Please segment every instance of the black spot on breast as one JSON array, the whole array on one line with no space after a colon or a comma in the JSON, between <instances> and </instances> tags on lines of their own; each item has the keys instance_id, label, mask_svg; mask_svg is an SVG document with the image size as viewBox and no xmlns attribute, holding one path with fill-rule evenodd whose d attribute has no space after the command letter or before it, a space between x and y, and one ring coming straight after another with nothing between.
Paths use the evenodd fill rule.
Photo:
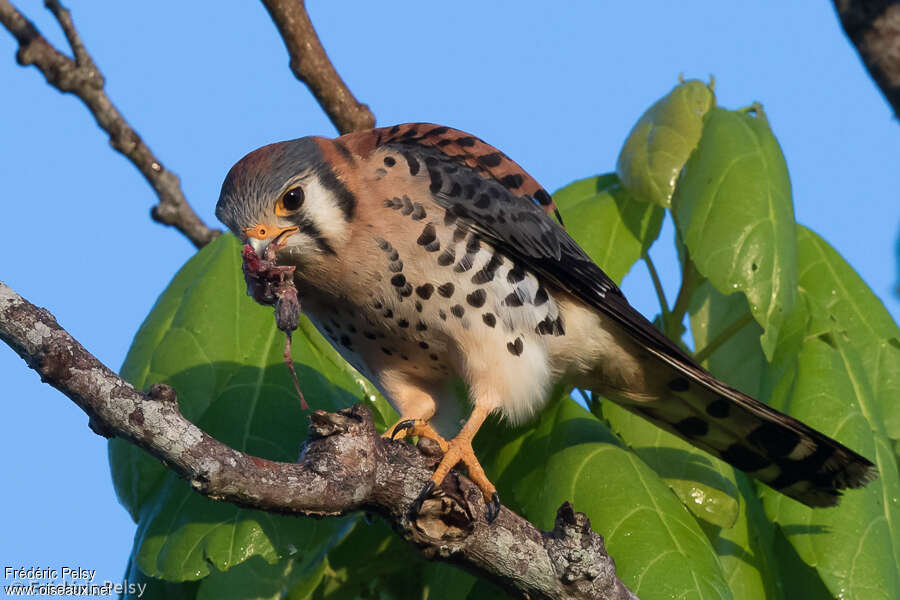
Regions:
<instances>
[{"instance_id":1,"label":"black spot on breast","mask_svg":"<svg viewBox=\"0 0 900 600\"><path fill-rule=\"evenodd\" d=\"M494 167L499 166L502 161L502 157L500 153L495 152L478 157L478 162L482 165L489 167Z\"/></svg>"},{"instance_id":2,"label":"black spot on breast","mask_svg":"<svg viewBox=\"0 0 900 600\"><path fill-rule=\"evenodd\" d=\"M423 349L427 349L429 348L429 344L428 343L424 341L420 341L418 345L419 345L419 347Z\"/></svg>"},{"instance_id":3,"label":"black spot on breast","mask_svg":"<svg viewBox=\"0 0 900 600\"><path fill-rule=\"evenodd\" d=\"M397 260L390 263L388 268L391 272L398 273L403 269L403 260Z\"/></svg>"},{"instance_id":4,"label":"black spot on breast","mask_svg":"<svg viewBox=\"0 0 900 600\"><path fill-rule=\"evenodd\" d=\"M472 234L467 241L465 248L467 253L474 254L479 251L480 247L480 241L477 235Z\"/></svg>"},{"instance_id":5,"label":"black spot on breast","mask_svg":"<svg viewBox=\"0 0 900 600\"><path fill-rule=\"evenodd\" d=\"M404 318L400 318L397 322L398 326L402 328L408 328L410 324L408 320Z\"/></svg>"},{"instance_id":6,"label":"black spot on breast","mask_svg":"<svg viewBox=\"0 0 900 600\"><path fill-rule=\"evenodd\" d=\"M430 223L428 223L423 230L420 236L418 237L417 242L420 245L425 246L435 241L436 235L434 226Z\"/></svg>"},{"instance_id":7,"label":"black spot on breast","mask_svg":"<svg viewBox=\"0 0 900 600\"><path fill-rule=\"evenodd\" d=\"M504 305L512 307L520 307L524 304L522 300L515 291L507 295L503 302Z\"/></svg>"},{"instance_id":8,"label":"black spot on breast","mask_svg":"<svg viewBox=\"0 0 900 600\"><path fill-rule=\"evenodd\" d=\"M683 435L690 438L705 436L708 432L708 424L700 418L691 416L683 419L673 425L675 429Z\"/></svg>"},{"instance_id":9,"label":"black spot on breast","mask_svg":"<svg viewBox=\"0 0 900 600\"><path fill-rule=\"evenodd\" d=\"M507 277L507 281L512 284L520 283L525 277L525 272L520 266L516 265L508 272Z\"/></svg>"},{"instance_id":10,"label":"black spot on breast","mask_svg":"<svg viewBox=\"0 0 900 600\"><path fill-rule=\"evenodd\" d=\"M415 176L419 171L420 165L416 158L409 153L402 153L407 162L410 174L410 175Z\"/></svg>"},{"instance_id":11,"label":"black spot on breast","mask_svg":"<svg viewBox=\"0 0 900 600\"><path fill-rule=\"evenodd\" d=\"M717 418L725 418L729 415L731 402L724 398L720 398L707 405L706 412L711 416Z\"/></svg>"},{"instance_id":12,"label":"black spot on breast","mask_svg":"<svg viewBox=\"0 0 900 600\"><path fill-rule=\"evenodd\" d=\"M393 317L393 310L388 308L382 313L385 318L389 319Z\"/></svg>"},{"instance_id":13,"label":"black spot on breast","mask_svg":"<svg viewBox=\"0 0 900 600\"><path fill-rule=\"evenodd\" d=\"M429 358L434 361L438 361L439 359L438 355L433 353L429 355Z\"/></svg>"},{"instance_id":14,"label":"black spot on breast","mask_svg":"<svg viewBox=\"0 0 900 600\"><path fill-rule=\"evenodd\" d=\"M452 296L455 290L455 286L452 282L448 282L441 285L437 288L439 294L444 297L448 298Z\"/></svg>"},{"instance_id":15,"label":"black spot on breast","mask_svg":"<svg viewBox=\"0 0 900 600\"><path fill-rule=\"evenodd\" d=\"M504 186L510 189L514 189L519 188L522 184L524 180L521 174L516 173L505 176L500 181Z\"/></svg>"},{"instance_id":16,"label":"black spot on breast","mask_svg":"<svg viewBox=\"0 0 900 600\"><path fill-rule=\"evenodd\" d=\"M440 309L439 312L439 318L442 320L446 320L447 316L445 311L442 309Z\"/></svg>"},{"instance_id":17,"label":"black spot on breast","mask_svg":"<svg viewBox=\"0 0 900 600\"><path fill-rule=\"evenodd\" d=\"M402 199L403 206L400 212L405 216L410 214L414 211L413 206L411 201L408 196L404 195Z\"/></svg>"},{"instance_id":18,"label":"black spot on breast","mask_svg":"<svg viewBox=\"0 0 900 600\"><path fill-rule=\"evenodd\" d=\"M463 307L459 304L453 305L450 310L452 314L458 318L462 317L465 311Z\"/></svg>"},{"instance_id":19,"label":"black spot on breast","mask_svg":"<svg viewBox=\"0 0 900 600\"><path fill-rule=\"evenodd\" d=\"M749 443L765 450L771 455L780 457L788 455L795 449L801 438L799 434L775 422L763 422L749 434L747 439Z\"/></svg>"},{"instance_id":20,"label":"black spot on breast","mask_svg":"<svg viewBox=\"0 0 900 600\"><path fill-rule=\"evenodd\" d=\"M413 212L412 210L411 218L414 220L423 220L426 216L426 212L423 206L419 203L414 203Z\"/></svg>"},{"instance_id":21,"label":"black spot on breast","mask_svg":"<svg viewBox=\"0 0 900 600\"><path fill-rule=\"evenodd\" d=\"M685 392L690 389L690 385L688 379L678 377L668 382L667 386L671 391L678 392Z\"/></svg>"},{"instance_id":22,"label":"black spot on breast","mask_svg":"<svg viewBox=\"0 0 900 600\"><path fill-rule=\"evenodd\" d=\"M392 351L386 347L381 347L382 352L387 355L392 355Z\"/></svg>"},{"instance_id":23,"label":"black spot on breast","mask_svg":"<svg viewBox=\"0 0 900 600\"><path fill-rule=\"evenodd\" d=\"M770 461L764 457L750 450L738 443L734 443L721 453L722 459L739 469L748 472L756 471L769 465Z\"/></svg>"},{"instance_id":24,"label":"black spot on breast","mask_svg":"<svg viewBox=\"0 0 900 600\"><path fill-rule=\"evenodd\" d=\"M406 277L401 273L393 276L390 281L392 285L397 287L401 287L405 285L406 281Z\"/></svg>"},{"instance_id":25,"label":"black spot on breast","mask_svg":"<svg viewBox=\"0 0 900 600\"><path fill-rule=\"evenodd\" d=\"M430 283L426 283L426 284L419 286L415 289L417 295L426 300L428 300L432 295L434 291L434 286Z\"/></svg>"},{"instance_id":26,"label":"black spot on breast","mask_svg":"<svg viewBox=\"0 0 900 600\"><path fill-rule=\"evenodd\" d=\"M421 313L423 309L423 306L421 302L417 300L416 300L414 305L416 311Z\"/></svg>"},{"instance_id":27,"label":"black spot on breast","mask_svg":"<svg viewBox=\"0 0 900 600\"><path fill-rule=\"evenodd\" d=\"M521 337L517 337L514 342L508 342L507 345L508 350L512 355L517 356L521 355L523 351L524 345Z\"/></svg>"},{"instance_id":28,"label":"black spot on breast","mask_svg":"<svg viewBox=\"0 0 900 600\"><path fill-rule=\"evenodd\" d=\"M480 285L492 281L498 268L503 264L503 259L501 255L497 254L493 254L486 265L473 276L471 281L476 284Z\"/></svg>"},{"instance_id":29,"label":"black spot on breast","mask_svg":"<svg viewBox=\"0 0 900 600\"><path fill-rule=\"evenodd\" d=\"M372 306L377 310L379 310L383 308L383 303L379 300L376 299L372 301Z\"/></svg>"},{"instance_id":30,"label":"black spot on breast","mask_svg":"<svg viewBox=\"0 0 900 600\"><path fill-rule=\"evenodd\" d=\"M398 290L401 299L411 296L413 292L412 286L408 282Z\"/></svg>"},{"instance_id":31,"label":"black spot on breast","mask_svg":"<svg viewBox=\"0 0 900 600\"><path fill-rule=\"evenodd\" d=\"M454 268L454 272L459 273L465 272L471 269L474 265L473 258L473 254L465 254L456 265Z\"/></svg>"},{"instance_id":32,"label":"black spot on breast","mask_svg":"<svg viewBox=\"0 0 900 600\"><path fill-rule=\"evenodd\" d=\"M540 287L537 291L533 300L533 304L536 306L540 306L548 301L549 297L547 292L545 288Z\"/></svg>"},{"instance_id":33,"label":"black spot on breast","mask_svg":"<svg viewBox=\"0 0 900 600\"><path fill-rule=\"evenodd\" d=\"M486 300L487 295L484 289L478 289L471 293L466 296L467 303L472 306L478 308L484 305Z\"/></svg>"},{"instance_id":34,"label":"black spot on breast","mask_svg":"<svg viewBox=\"0 0 900 600\"><path fill-rule=\"evenodd\" d=\"M430 243L425 245L424 248L427 252L435 252L439 250L441 246L439 240L436 239Z\"/></svg>"},{"instance_id":35,"label":"black spot on breast","mask_svg":"<svg viewBox=\"0 0 900 600\"><path fill-rule=\"evenodd\" d=\"M453 247L449 247L438 257L437 261L440 266L448 266L455 261L455 251Z\"/></svg>"},{"instance_id":36,"label":"black spot on breast","mask_svg":"<svg viewBox=\"0 0 900 600\"><path fill-rule=\"evenodd\" d=\"M458 243L465 239L468 235L468 231L462 226L458 225L453 234L453 241Z\"/></svg>"},{"instance_id":37,"label":"black spot on breast","mask_svg":"<svg viewBox=\"0 0 900 600\"><path fill-rule=\"evenodd\" d=\"M427 330L427 326L423 321L419 320L416 325L415 329L417 330L415 331L425 331Z\"/></svg>"},{"instance_id":38,"label":"black spot on breast","mask_svg":"<svg viewBox=\"0 0 900 600\"><path fill-rule=\"evenodd\" d=\"M487 312L482 315L483 320L486 325L493 328L496 324L496 318L493 313Z\"/></svg>"},{"instance_id":39,"label":"black spot on breast","mask_svg":"<svg viewBox=\"0 0 900 600\"><path fill-rule=\"evenodd\" d=\"M386 167L391 167L395 166L396 162L396 160L391 156L386 156L383 161Z\"/></svg>"}]
</instances>

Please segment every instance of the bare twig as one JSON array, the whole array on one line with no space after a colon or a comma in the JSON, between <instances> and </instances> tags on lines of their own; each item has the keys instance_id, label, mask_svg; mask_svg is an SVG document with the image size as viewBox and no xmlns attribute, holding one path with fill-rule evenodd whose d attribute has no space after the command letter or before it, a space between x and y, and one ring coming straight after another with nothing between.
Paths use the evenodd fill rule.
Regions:
<instances>
[{"instance_id":1,"label":"bare twig","mask_svg":"<svg viewBox=\"0 0 900 600\"><path fill-rule=\"evenodd\" d=\"M271 462L239 452L210 437L181 415L173 389L159 383L145 395L111 372L59 326L51 314L26 301L0 281L0 338L13 348L42 378L78 404L90 417L91 428L102 435L122 437L149 452L186 480L201 494L249 508L298 515L329 516L364 510L382 515L402 537L419 547L429 558L450 562L492 580L521 598L636 598L615 575L615 564L606 553L602 537L591 530L589 520L566 503L559 509L554 530L544 533L505 507L490 525L485 519L485 506L480 490L463 476L449 476L440 489L444 496L427 499L418 515L407 512L440 458L423 443L422 451L408 444L382 439L375 430L369 410L359 406L336 413L315 412L311 415L310 433L298 464Z\"/></svg>"},{"instance_id":2,"label":"bare twig","mask_svg":"<svg viewBox=\"0 0 900 600\"><path fill-rule=\"evenodd\" d=\"M309 19L303 0L262 0L286 45L290 58L290 68L298 79L306 84L339 132L343 134L348 132L373 128L375 122L375 118L367 105L358 102L336 71L329 59Z\"/></svg>"},{"instance_id":3,"label":"bare twig","mask_svg":"<svg viewBox=\"0 0 900 600\"><path fill-rule=\"evenodd\" d=\"M834 0L834 4L846 34L857 49L867 69L893 108L895 116L900 118L900 4L895 0Z\"/></svg>"},{"instance_id":4,"label":"bare twig","mask_svg":"<svg viewBox=\"0 0 900 600\"><path fill-rule=\"evenodd\" d=\"M161 223L173 226L190 239L198 248L215 239L220 232L210 228L200 219L187 202L181 189L179 178L173 173L165 169L138 135L125 120L104 92L104 79L85 48L73 24L70 13L56 0L46 0L45 5L54 15L65 34L75 59L71 59L58 51L43 37L34 25L7 0L0 0L0 22L17 40L19 47L16 57L21 66L34 65L42 72L48 83L60 91L76 95L88 108L101 128L108 133L111 145L134 164L158 195L159 202L151 211L152 218Z\"/></svg>"}]
</instances>

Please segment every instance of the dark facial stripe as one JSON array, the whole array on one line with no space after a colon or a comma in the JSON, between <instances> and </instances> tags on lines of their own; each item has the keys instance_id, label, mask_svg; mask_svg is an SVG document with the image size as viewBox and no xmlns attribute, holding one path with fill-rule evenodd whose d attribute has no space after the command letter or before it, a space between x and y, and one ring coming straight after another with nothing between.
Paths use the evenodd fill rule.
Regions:
<instances>
[{"instance_id":1,"label":"dark facial stripe","mask_svg":"<svg viewBox=\"0 0 900 600\"><path fill-rule=\"evenodd\" d=\"M318 248L323 252L327 254L335 255L336 253L316 225L300 213L291 219L299 228L301 232L314 240Z\"/></svg>"},{"instance_id":2,"label":"dark facial stripe","mask_svg":"<svg viewBox=\"0 0 900 600\"><path fill-rule=\"evenodd\" d=\"M320 184L335 196L346 221L351 221L354 215L357 201L355 196L334 173L329 169L319 170L318 177Z\"/></svg>"}]
</instances>

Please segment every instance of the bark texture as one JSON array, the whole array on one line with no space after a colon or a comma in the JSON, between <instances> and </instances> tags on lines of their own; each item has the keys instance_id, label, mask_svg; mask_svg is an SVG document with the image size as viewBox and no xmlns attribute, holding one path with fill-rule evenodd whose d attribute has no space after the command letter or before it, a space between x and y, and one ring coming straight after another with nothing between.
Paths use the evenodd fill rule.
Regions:
<instances>
[{"instance_id":1,"label":"bark texture","mask_svg":"<svg viewBox=\"0 0 900 600\"><path fill-rule=\"evenodd\" d=\"M35 307L0 281L0 337L49 383L78 404L89 416L92 430L104 436L119 436L143 448L188 481L196 491L211 498L255 509L301 516L335 516L362 509L386 518L398 534L418 547L429 558L446 561L491 580L518 597L534 599L632 599L637 597L616 577L614 561L606 553L602 537L591 529L589 519L566 502L558 511L554 529L546 533L503 506L492 524L485 521L485 505L480 490L465 477L451 472L436 495L426 500L419 515L408 512L441 456L427 441L418 447L382 438L376 431L369 410L361 405L335 413L316 411L311 414L309 435L297 463L273 462L239 452L209 436L180 414L173 389L159 383L144 394L117 376L73 339L46 310Z\"/></svg>"}]
</instances>

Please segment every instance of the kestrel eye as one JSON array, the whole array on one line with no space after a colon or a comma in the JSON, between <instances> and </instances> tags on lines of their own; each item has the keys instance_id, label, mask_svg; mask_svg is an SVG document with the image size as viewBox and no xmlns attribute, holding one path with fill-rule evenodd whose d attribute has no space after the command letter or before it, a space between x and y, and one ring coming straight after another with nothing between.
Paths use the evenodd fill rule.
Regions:
<instances>
[{"instance_id":1,"label":"kestrel eye","mask_svg":"<svg viewBox=\"0 0 900 600\"><path fill-rule=\"evenodd\" d=\"M289 212L293 212L299 209L303 204L305 196L302 187L294 187L287 191L283 196L282 203L285 210Z\"/></svg>"}]
</instances>

